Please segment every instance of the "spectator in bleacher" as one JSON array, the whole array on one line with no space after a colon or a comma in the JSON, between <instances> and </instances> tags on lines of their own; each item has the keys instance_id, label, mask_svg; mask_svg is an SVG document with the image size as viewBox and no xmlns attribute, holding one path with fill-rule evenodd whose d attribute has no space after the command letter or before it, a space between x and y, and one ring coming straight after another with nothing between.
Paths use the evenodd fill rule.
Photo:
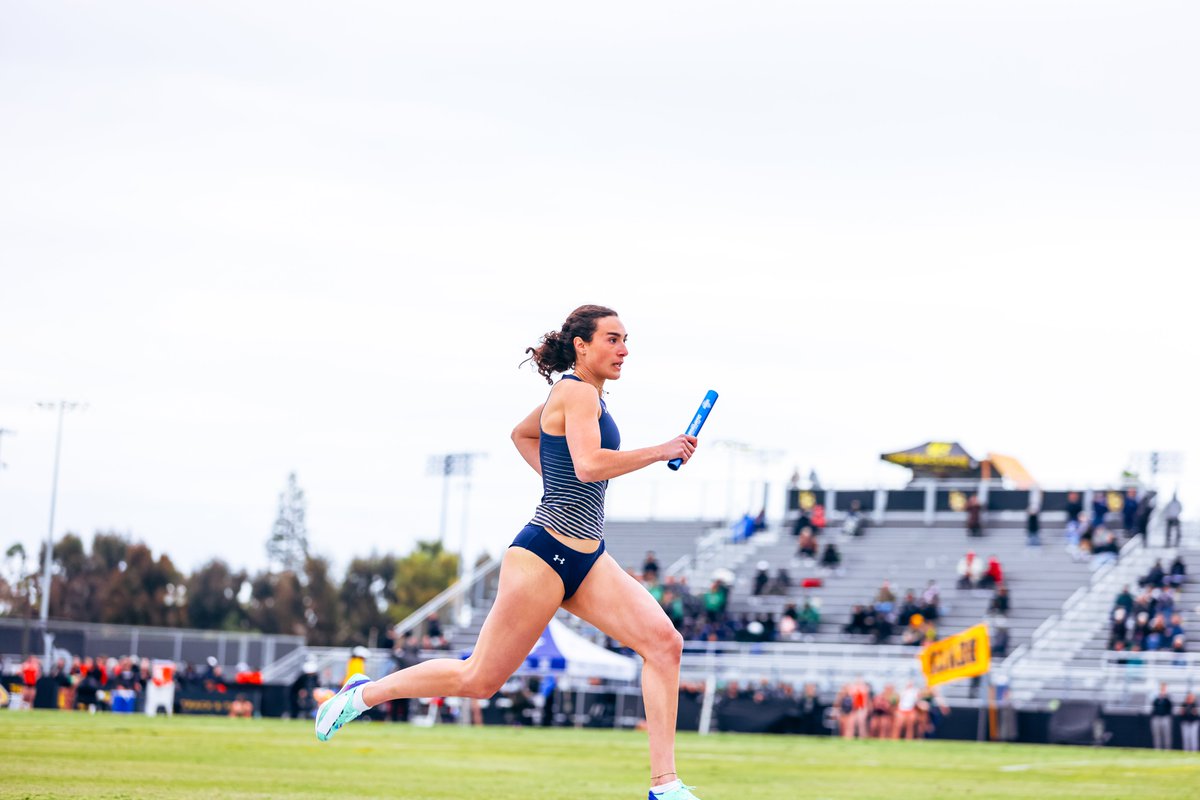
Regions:
<instances>
[{"instance_id":1,"label":"spectator in bleacher","mask_svg":"<svg viewBox=\"0 0 1200 800\"><path fill-rule=\"evenodd\" d=\"M1171 641L1170 652L1176 657L1172 659L1172 666L1181 667L1187 666L1187 660L1186 640L1183 635L1177 635Z\"/></svg>"},{"instance_id":2,"label":"spectator in bleacher","mask_svg":"<svg viewBox=\"0 0 1200 800\"><path fill-rule=\"evenodd\" d=\"M1093 497L1090 520L1093 528L1105 525L1109 511L1107 500L1107 493L1103 491L1098 491L1093 494Z\"/></svg>"},{"instance_id":3,"label":"spectator in bleacher","mask_svg":"<svg viewBox=\"0 0 1200 800\"><path fill-rule=\"evenodd\" d=\"M883 605L888 612L892 611L896 601L896 596L890 585L890 581L885 579L876 594L874 601L877 607Z\"/></svg>"},{"instance_id":4,"label":"spectator in bleacher","mask_svg":"<svg viewBox=\"0 0 1200 800\"><path fill-rule=\"evenodd\" d=\"M872 632L874 620L874 616L865 605L855 605L852 607L850 620L843 628L843 632L850 634L867 634Z\"/></svg>"},{"instance_id":5,"label":"spectator in bleacher","mask_svg":"<svg viewBox=\"0 0 1200 800\"><path fill-rule=\"evenodd\" d=\"M1130 488L1126 490L1121 511L1122 519L1122 523L1128 537L1132 537L1138 533L1137 526L1139 502L1136 488Z\"/></svg>"},{"instance_id":6,"label":"spectator in bleacher","mask_svg":"<svg viewBox=\"0 0 1200 800\"><path fill-rule=\"evenodd\" d=\"M926 621L922 615L918 613L910 616L909 620L902 633L900 641L902 645L911 646L919 646L923 644L925 640L925 625Z\"/></svg>"},{"instance_id":7,"label":"spectator in bleacher","mask_svg":"<svg viewBox=\"0 0 1200 800\"><path fill-rule=\"evenodd\" d=\"M990 631L989 643L990 641L990 652L992 659L997 661L1002 659L1007 655L1010 636L1008 627L1004 620L1001 618L993 620L989 625Z\"/></svg>"},{"instance_id":8,"label":"spectator in bleacher","mask_svg":"<svg viewBox=\"0 0 1200 800\"><path fill-rule=\"evenodd\" d=\"M938 619L940 615L940 589L934 579L929 579L922 595L922 615L927 619Z\"/></svg>"},{"instance_id":9,"label":"spectator in bleacher","mask_svg":"<svg viewBox=\"0 0 1200 800\"><path fill-rule=\"evenodd\" d=\"M714 580L710 588L704 595L704 610L707 621L716 624L723 622L727 605L729 589L727 585L718 580Z\"/></svg>"},{"instance_id":10,"label":"spectator in bleacher","mask_svg":"<svg viewBox=\"0 0 1200 800\"><path fill-rule=\"evenodd\" d=\"M1184 637L1185 633L1182 622L1182 615L1178 613L1172 613L1167 617L1168 621L1165 629L1165 633L1169 641L1173 641Z\"/></svg>"},{"instance_id":11,"label":"spectator in bleacher","mask_svg":"<svg viewBox=\"0 0 1200 800\"><path fill-rule=\"evenodd\" d=\"M1193 691L1189 691L1179 709L1180 724L1182 739L1182 749L1186 752L1197 752L1200 748L1200 708L1197 703L1196 695Z\"/></svg>"},{"instance_id":12,"label":"spectator in bleacher","mask_svg":"<svg viewBox=\"0 0 1200 800\"><path fill-rule=\"evenodd\" d=\"M657 581L659 574L659 564L654 551L647 551L642 568L642 581L648 581L652 578Z\"/></svg>"},{"instance_id":13,"label":"spectator in bleacher","mask_svg":"<svg viewBox=\"0 0 1200 800\"><path fill-rule=\"evenodd\" d=\"M423 641L423 645L424 649L444 649L448 646L448 642L444 635L437 612L432 612L428 617L426 621L425 637Z\"/></svg>"},{"instance_id":14,"label":"spectator in bleacher","mask_svg":"<svg viewBox=\"0 0 1200 800\"><path fill-rule=\"evenodd\" d=\"M775 576L768 585L767 590L767 594L778 595L787 595L792 585L792 581L785 567L778 568Z\"/></svg>"},{"instance_id":15,"label":"spectator in bleacher","mask_svg":"<svg viewBox=\"0 0 1200 800\"><path fill-rule=\"evenodd\" d=\"M1101 566L1116 561L1119 555L1120 547L1116 540L1115 534L1105 528L1101 527L1094 530L1091 548L1092 559L1090 563L1091 569L1097 569Z\"/></svg>"},{"instance_id":16,"label":"spectator in bleacher","mask_svg":"<svg viewBox=\"0 0 1200 800\"><path fill-rule=\"evenodd\" d=\"M906 590L905 594L900 604L897 614L897 623L902 626L907 626L913 616L921 614L921 604L915 594L914 590L910 588Z\"/></svg>"},{"instance_id":17,"label":"spectator in bleacher","mask_svg":"<svg viewBox=\"0 0 1200 800\"><path fill-rule=\"evenodd\" d=\"M1181 553L1177 554L1172 563L1168 574L1165 578L1165 582L1172 587L1180 587L1186 580L1186 566Z\"/></svg>"},{"instance_id":18,"label":"spectator in bleacher","mask_svg":"<svg viewBox=\"0 0 1200 800\"><path fill-rule=\"evenodd\" d=\"M991 588L1003 583L1003 570L998 558L994 553L989 558L984 573L980 578L977 585L981 588Z\"/></svg>"},{"instance_id":19,"label":"spectator in bleacher","mask_svg":"<svg viewBox=\"0 0 1200 800\"><path fill-rule=\"evenodd\" d=\"M807 511L802 508L794 522L792 528L792 535L798 537L806 528L811 530L813 526L812 520Z\"/></svg>"},{"instance_id":20,"label":"spectator in bleacher","mask_svg":"<svg viewBox=\"0 0 1200 800\"><path fill-rule=\"evenodd\" d=\"M1030 547L1040 547L1040 509L1037 504L1031 504L1027 510L1027 537L1026 544Z\"/></svg>"},{"instance_id":21,"label":"spectator in bleacher","mask_svg":"<svg viewBox=\"0 0 1200 800\"><path fill-rule=\"evenodd\" d=\"M1181 530L1180 519L1182 507L1176 493L1174 493L1164 509L1164 515L1166 527L1164 544L1169 547L1172 546L1172 532L1174 532L1174 546L1179 546L1181 542Z\"/></svg>"},{"instance_id":22,"label":"spectator in bleacher","mask_svg":"<svg viewBox=\"0 0 1200 800\"><path fill-rule=\"evenodd\" d=\"M1095 542L1095 534L1098 528L1103 527L1096 525L1093 519L1089 514L1085 513L1082 517L1079 538L1079 545L1081 554L1090 556Z\"/></svg>"},{"instance_id":23,"label":"spectator in bleacher","mask_svg":"<svg viewBox=\"0 0 1200 800\"><path fill-rule=\"evenodd\" d=\"M658 581L656 575L643 582L643 584L656 602L661 604L665 587Z\"/></svg>"},{"instance_id":24,"label":"spectator in bleacher","mask_svg":"<svg viewBox=\"0 0 1200 800\"><path fill-rule=\"evenodd\" d=\"M988 615L1007 616L1010 610L1010 600L1007 586L1001 583L996 586L995 592L988 605L987 611Z\"/></svg>"},{"instance_id":25,"label":"spectator in bleacher","mask_svg":"<svg viewBox=\"0 0 1200 800\"><path fill-rule=\"evenodd\" d=\"M1068 518L1064 531L1064 536L1065 548L1070 555L1073 561L1079 561L1084 557L1081 548L1082 540L1083 522L1078 518Z\"/></svg>"},{"instance_id":26,"label":"spectator in bleacher","mask_svg":"<svg viewBox=\"0 0 1200 800\"><path fill-rule=\"evenodd\" d=\"M956 571L959 576L957 584L958 589L969 589L977 587L986 571L986 564L975 555L974 551L969 551L959 560Z\"/></svg>"},{"instance_id":27,"label":"spectator in bleacher","mask_svg":"<svg viewBox=\"0 0 1200 800\"><path fill-rule=\"evenodd\" d=\"M1123 649L1128 643L1130 623L1128 612L1123 608L1118 606L1113 608L1110 618L1110 626L1107 649L1118 649L1118 645Z\"/></svg>"},{"instance_id":28,"label":"spectator in bleacher","mask_svg":"<svg viewBox=\"0 0 1200 800\"><path fill-rule=\"evenodd\" d=\"M1134 598L1127 584L1122 587L1122 591L1116 597L1114 603L1114 607L1124 608L1127 613L1132 612L1134 604Z\"/></svg>"},{"instance_id":29,"label":"spectator in bleacher","mask_svg":"<svg viewBox=\"0 0 1200 800\"><path fill-rule=\"evenodd\" d=\"M860 500L855 499L851 501L850 506L843 521L842 530L845 535L856 537L862 535L865 524L865 518L862 512Z\"/></svg>"},{"instance_id":30,"label":"spectator in bleacher","mask_svg":"<svg viewBox=\"0 0 1200 800\"><path fill-rule=\"evenodd\" d=\"M796 558L806 560L811 559L815 559L818 550L818 546L816 538L811 528L805 527L800 534L797 543Z\"/></svg>"},{"instance_id":31,"label":"spectator in bleacher","mask_svg":"<svg viewBox=\"0 0 1200 800\"><path fill-rule=\"evenodd\" d=\"M797 627L800 632L807 635L815 634L819 627L821 618L819 609L813 601L806 597L803 602L803 607L799 610L797 618Z\"/></svg>"},{"instance_id":32,"label":"spectator in bleacher","mask_svg":"<svg viewBox=\"0 0 1200 800\"><path fill-rule=\"evenodd\" d=\"M796 639L797 623L797 611L794 603L790 603L781 614L778 623L778 636L780 641L793 641Z\"/></svg>"},{"instance_id":33,"label":"spectator in bleacher","mask_svg":"<svg viewBox=\"0 0 1200 800\"><path fill-rule=\"evenodd\" d=\"M1075 521L1078 522L1083 511L1083 503L1079 492L1071 491L1067 493L1066 512L1066 518L1067 522Z\"/></svg>"},{"instance_id":34,"label":"spectator in bleacher","mask_svg":"<svg viewBox=\"0 0 1200 800\"><path fill-rule=\"evenodd\" d=\"M816 503L813 508L811 518L814 535L820 535L824 530L827 523L825 509L821 503Z\"/></svg>"},{"instance_id":35,"label":"spectator in bleacher","mask_svg":"<svg viewBox=\"0 0 1200 800\"><path fill-rule=\"evenodd\" d=\"M966 522L967 534L971 537L978 537L982 535L982 505L977 494L972 494L967 501L966 508L967 519Z\"/></svg>"},{"instance_id":36,"label":"spectator in bleacher","mask_svg":"<svg viewBox=\"0 0 1200 800\"><path fill-rule=\"evenodd\" d=\"M1165 586L1161 589L1151 590L1151 593L1155 601L1155 612L1161 614L1165 617L1170 617L1175 609L1176 603L1175 590Z\"/></svg>"},{"instance_id":37,"label":"spectator in bleacher","mask_svg":"<svg viewBox=\"0 0 1200 800\"><path fill-rule=\"evenodd\" d=\"M1153 747L1157 750L1172 750L1172 721L1173 703L1169 696L1167 683L1163 682L1160 686L1159 694L1153 701L1151 711L1151 728Z\"/></svg>"},{"instance_id":38,"label":"spectator in bleacher","mask_svg":"<svg viewBox=\"0 0 1200 800\"><path fill-rule=\"evenodd\" d=\"M1157 498L1157 492L1149 489L1141 499L1135 517L1135 534L1143 536L1143 544L1147 543L1147 534L1149 527L1149 522L1156 506Z\"/></svg>"},{"instance_id":39,"label":"spectator in bleacher","mask_svg":"<svg viewBox=\"0 0 1200 800\"><path fill-rule=\"evenodd\" d=\"M1157 559L1146 575L1139 579L1139 586L1155 588L1161 588L1164 584L1166 574L1162 564L1161 559Z\"/></svg>"},{"instance_id":40,"label":"spectator in bleacher","mask_svg":"<svg viewBox=\"0 0 1200 800\"><path fill-rule=\"evenodd\" d=\"M834 542L830 541L826 543L819 563L821 567L825 572L836 571L841 567L841 554Z\"/></svg>"},{"instance_id":41,"label":"spectator in bleacher","mask_svg":"<svg viewBox=\"0 0 1200 800\"><path fill-rule=\"evenodd\" d=\"M1145 650L1151 652L1166 648L1170 642L1165 638L1166 630L1166 621L1162 614L1157 614L1151 620L1144 635L1142 645Z\"/></svg>"},{"instance_id":42,"label":"spectator in bleacher","mask_svg":"<svg viewBox=\"0 0 1200 800\"><path fill-rule=\"evenodd\" d=\"M868 611L868 623L873 643L880 644L886 642L892 635L894 631L893 614L887 603L878 603Z\"/></svg>"},{"instance_id":43,"label":"spectator in bleacher","mask_svg":"<svg viewBox=\"0 0 1200 800\"><path fill-rule=\"evenodd\" d=\"M684 603L682 598L672 589L665 589L662 598L661 605L670 620L677 631L681 631L686 616Z\"/></svg>"},{"instance_id":44,"label":"spectator in bleacher","mask_svg":"<svg viewBox=\"0 0 1200 800\"><path fill-rule=\"evenodd\" d=\"M1149 628L1152 617L1147 611L1141 611L1136 614L1132 621L1129 634L1129 646L1130 650L1141 652L1145 650L1145 640L1149 632Z\"/></svg>"},{"instance_id":45,"label":"spectator in bleacher","mask_svg":"<svg viewBox=\"0 0 1200 800\"><path fill-rule=\"evenodd\" d=\"M766 560L758 562L756 566L757 570L753 580L753 596L760 596L765 593L765 589L770 581L769 572L769 564Z\"/></svg>"}]
</instances>

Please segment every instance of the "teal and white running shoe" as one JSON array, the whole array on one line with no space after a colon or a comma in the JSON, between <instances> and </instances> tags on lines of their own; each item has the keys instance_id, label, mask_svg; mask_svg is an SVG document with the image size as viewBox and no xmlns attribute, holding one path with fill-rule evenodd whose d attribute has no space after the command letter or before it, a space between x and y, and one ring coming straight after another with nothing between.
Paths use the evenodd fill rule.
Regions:
<instances>
[{"instance_id":1,"label":"teal and white running shoe","mask_svg":"<svg viewBox=\"0 0 1200 800\"><path fill-rule=\"evenodd\" d=\"M700 800L690 790L697 787L691 786L687 786L682 784L668 791L661 794L650 792L648 800Z\"/></svg>"},{"instance_id":2,"label":"teal and white running shoe","mask_svg":"<svg viewBox=\"0 0 1200 800\"><path fill-rule=\"evenodd\" d=\"M321 704L317 712L315 725L317 738L322 742L327 741L343 726L359 716L362 712L356 710L351 700L356 694L360 694L363 686L370 682L369 678L362 674L353 674L336 694Z\"/></svg>"}]
</instances>

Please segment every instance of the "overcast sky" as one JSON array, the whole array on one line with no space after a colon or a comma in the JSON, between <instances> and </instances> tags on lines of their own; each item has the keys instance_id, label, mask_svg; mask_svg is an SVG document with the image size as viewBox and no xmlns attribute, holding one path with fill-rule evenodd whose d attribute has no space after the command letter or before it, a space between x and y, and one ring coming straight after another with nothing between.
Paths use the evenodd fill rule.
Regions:
<instances>
[{"instance_id":1,"label":"overcast sky","mask_svg":"<svg viewBox=\"0 0 1200 800\"><path fill-rule=\"evenodd\" d=\"M523 351L582 302L614 306L629 331L631 358L607 399L628 448L659 443L680 432L707 388L722 393L693 462L677 474L657 465L609 486L609 516L720 516L745 509L760 478L782 485L795 468L842 488L903 484L908 471L878 462L878 454L939 438L1017 456L1047 488L1114 482L1134 451L1183 451L1182 494L1189 517L1199 508L1200 429L1194 421L1196 293L1184 291L1200 257L1200 108L1195 101L1200 7L1188 2L425 3L61 2L0 2L0 427L16 431L0 440L0 544L36 547L47 531L56 418L34 404L64 398L89 404L65 419L56 533L118 529L191 569L214 556L256 569L289 471L307 492L311 546L339 563L374 550L399 552L438 534L442 484L426 472L430 453L480 452L468 506L460 487L451 496L448 540L498 552L531 516L541 485L507 440L513 425L545 396L547 385L520 363ZM741 441L776 458L745 458L714 443Z\"/></svg>"}]
</instances>

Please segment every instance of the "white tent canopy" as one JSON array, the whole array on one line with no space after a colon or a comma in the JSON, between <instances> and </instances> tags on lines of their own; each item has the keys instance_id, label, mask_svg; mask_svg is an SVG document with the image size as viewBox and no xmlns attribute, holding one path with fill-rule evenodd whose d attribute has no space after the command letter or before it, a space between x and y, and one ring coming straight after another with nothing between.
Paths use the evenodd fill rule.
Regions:
<instances>
[{"instance_id":1,"label":"white tent canopy","mask_svg":"<svg viewBox=\"0 0 1200 800\"><path fill-rule=\"evenodd\" d=\"M561 674L573 678L600 678L612 680L632 681L636 678L638 669L636 659L612 652L586 639L556 619L552 619L543 634L526 659L523 671Z\"/></svg>"}]
</instances>

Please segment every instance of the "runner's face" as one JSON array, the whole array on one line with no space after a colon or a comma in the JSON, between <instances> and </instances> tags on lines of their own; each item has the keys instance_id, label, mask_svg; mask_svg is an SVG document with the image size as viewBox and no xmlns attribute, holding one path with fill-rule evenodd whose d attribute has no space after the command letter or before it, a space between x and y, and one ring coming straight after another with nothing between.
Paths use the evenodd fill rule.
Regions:
<instances>
[{"instance_id":1,"label":"runner's face","mask_svg":"<svg viewBox=\"0 0 1200 800\"><path fill-rule=\"evenodd\" d=\"M595 377L607 380L620 379L623 363L628 354L626 343L628 334L617 316L611 316L598 319L591 342L580 344L577 339L577 349L584 350L579 360L586 371Z\"/></svg>"}]
</instances>

